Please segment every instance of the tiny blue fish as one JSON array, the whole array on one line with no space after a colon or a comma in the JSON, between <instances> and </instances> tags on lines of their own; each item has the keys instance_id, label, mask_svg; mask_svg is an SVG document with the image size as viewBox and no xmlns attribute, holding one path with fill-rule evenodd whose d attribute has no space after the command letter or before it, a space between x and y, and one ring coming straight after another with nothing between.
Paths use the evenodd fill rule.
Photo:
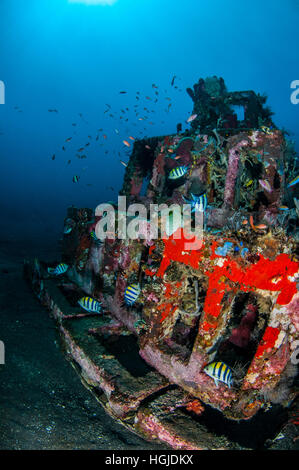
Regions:
<instances>
[{"instance_id":1,"label":"tiny blue fish","mask_svg":"<svg viewBox=\"0 0 299 470\"><path fill-rule=\"evenodd\" d=\"M219 381L225 383L230 389L233 384L232 374L231 370L225 363L221 362L213 362L208 365L204 368L204 372L210 377L214 379L215 384L218 388L218 383Z\"/></svg>"},{"instance_id":2,"label":"tiny blue fish","mask_svg":"<svg viewBox=\"0 0 299 470\"><path fill-rule=\"evenodd\" d=\"M63 232L65 234L69 234L73 229L74 223L73 219L69 218L68 218L65 220Z\"/></svg>"},{"instance_id":3,"label":"tiny blue fish","mask_svg":"<svg viewBox=\"0 0 299 470\"><path fill-rule=\"evenodd\" d=\"M130 306L134 304L139 296L141 291L140 286L139 284L135 283L131 284L126 288L124 295L125 303Z\"/></svg>"},{"instance_id":4,"label":"tiny blue fish","mask_svg":"<svg viewBox=\"0 0 299 470\"><path fill-rule=\"evenodd\" d=\"M199 212L203 212L206 210L207 206L207 196L206 192L203 193L197 196L192 193L191 194L192 199L188 199L183 196L183 197L185 201L186 202L191 205L192 211L191 209L191 213L194 212L198 211Z\"/></svg>"},{"instance_id":5,"label":"tiny blue fish","mask_svg":"<svg viewBox=\"0 0 299 470\"><path fill-rule=\"evenodd\" d=\"M98 238L97 237L95 231L91 231L90 234L91 239L95 242L96 245L101 245L104 243Z\"/></svg>"},{"instance_id":6,"label":"tiny blue fish","mask_svg":"<svg viewBox=\"0 0 299 470\"><path fill-rule=\"evenodd\" d=\"M64 274L68 269L69 266L68 265L64 263L60 263L54 268L48 267L48 272L49 274L58 275Z\"/></svg>"},{"instance_id":7,"label":"tiny blue fish","mask_svg":"<svg viewBox=\"0 0 299 470\"><path fill-rule=\"evenodd\" d=\"M72 180L74 184L75 183L78 183L80 177L78 175L74 175Z\"/></svg>"},{"instance_id":8,"label":"tiny blue fish","mask_svg":"<svg viewBox=\"0 0 299 470\"><path fill-rule=\"evenodd\" d=\"M86 296L87 297L82 297L78 302L79 305L84 309L89 312L97 313L101 313L101 303L90 297Z\"/></svg>"},{"instance_id":9,"label":"tiny blue fish","mask_svg":"<svg viewBox=\"0 0 299 470\"><path fill-rule=\"evenodd\" d=\"M180 178L184 176L188 172L189 168L186 166L180 166L171 170L168 177L171 180L175 180Z\"/></svg>"},{"instance_id":10,"label":"tiny blue fish","mask_svg":"<svg viewBox=\"0 0 299 470\"><path fill-rule=\"evenodd\" d=\"M299 182L299 175L291 181L288 185L287 187L289 188L295 185Z\"/></svg>"}]
</instances>

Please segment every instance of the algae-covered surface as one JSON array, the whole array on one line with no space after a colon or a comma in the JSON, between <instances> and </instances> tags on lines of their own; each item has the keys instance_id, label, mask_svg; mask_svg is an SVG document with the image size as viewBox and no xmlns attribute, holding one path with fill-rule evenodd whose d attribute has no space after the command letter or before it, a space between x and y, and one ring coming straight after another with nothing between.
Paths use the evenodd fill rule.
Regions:
<instances>
[{"instance_id":1,"label":"algae-covered surface","mask_svg":"<svg viewBox=\"0 0 299 470\"><path fill-rule=\"evenodd\" d=\"M0 365L0 450L50 449L156 450L164 450L170 448L156 439L150 442L146 441L123 426L106 412L94 395L82 385L79 376L67 361L55 321L34 295L29 284L23 278L23 258L36 256L48 262L59 259L55 250L36 246L18 246L14 243L6 242L0 246L0 280L1 284L0 301L0 338L5 344L5 365ZM161 423L161 438L168 442L167 437L179 433L180 438L201 448L224 448L229 449L248 448L299 449L296 426L292 424L285 426L280 434L278 429L269 430L253 441L247 437L251 432L261 434L254 422L245 423L248 433L243 426L233 422L229 428L219 418L217 412L206 412L198 419L180 408L173 412L164 412L164 402L169 393L162 388L157 397L153 396L141 404L139 418L145 419L154 411L154 420L139 427L146 433L148 424L151 428L153 422ZM117 368L128 364L123 361L123 354L127 354L127 360L136 356L136 345L129 343L129 335L115 341L112 335L105 347L107 357L96 359L98 366L108 361L112 373L117 374ZM130 373L138 393L137 385L156 373L143 364L141 368L128 371L127 377L123 376L119 385L126 388ZM64 320L63 323L74 326L69 331L75 336L80 336L81 328L98 327L98 322L93 318ZM83 349L102 350L102 345L97 335L90 335L82 342ZM196 435L201 428L204 432L199 440ZM204 434L208 428L211 435ZM239 432L243 435L235 439Z\"/></svg>"},{"instance_id":2,"label":"algae-covered surface","mask_svg":"<svg viewBox=\"0 0 299 470\"><path fill-rule=\"evenodd\" d=\"M37 256L46 261L52 261L60 257L57 253L45 245L43 249L25 244L17 246L16 243L6 242L0 245L0 280L1 284L0 303L0 339L5 343L5 365L0 365L0 450L33 449L128 449L166 449L163 444L147 442L129 431L108 415L90 392L82 384L77 374L65 358L61 350L60 339L54 320L50 318L47 310L40 304L23 277L23 258Z\"/></svg>"}]
</instances>

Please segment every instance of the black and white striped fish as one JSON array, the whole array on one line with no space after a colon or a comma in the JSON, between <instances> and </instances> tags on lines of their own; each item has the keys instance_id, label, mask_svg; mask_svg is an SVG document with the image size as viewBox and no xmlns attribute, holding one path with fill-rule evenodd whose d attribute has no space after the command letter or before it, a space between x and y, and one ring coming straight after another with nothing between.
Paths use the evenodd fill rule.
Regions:
<instances>
[{"instance_id":1,"label":"black and white striped fish","mask_svg":"<svg viewBox=\"0 0 299 470\"><path fill-rule=\"evenodd\" d=\"M88 312L99 313L101 312L101 303L97 301L91 297L85 296L87 297L82 297L78 302L79 305Z\"/></svg>"},{"instance_id":2,"label":"black and white striped fish","mask_svg":"<svg viewBox=\"0 0 299 470\"><path fill-rule=\"evenodd\" d=\"M225 383L230 389L233 384L232 372L231 370L225 363L221 362L212 362L204 368L204 372L210 377L214 379L215 384L218 388L218 385L219 381Z\"/></svg>"},{"instance_id":3,"label":"black and white striped fish","mask_svg":"<svg viewBox=\"0 0 299 470\"><path fill-rule=\"evenodd\" d=\"M134 304L139 296L141 291L140 286L139 284L135 283L133 283L128 286L125 291L124 296L125 303L129 306Z\"/></svg>"},{"instance_id":4,"label":"black and white striped fish","mask_svg":"<svg viewBox=\"0 0 299 470\"><path fill-rule=\"evenodd\" d=\"M206 192L203 192L203 193L197 196L192 193L191 194L192 199L188 199L183 196L183 197L185 201L186 202L191 205L192 211L191 209L191 213L194 212L198 211L199 212L203 212L206 210L207 206L207 196Z\"/></svg>"},{"instance_id":5,"label":"black and white striped fish","mask_svg":"<svg viewBox=\"0 0 299 470\"><path fill-rule=\"evenodd\" d=\"M58 275L64 274L68 269L69 266L68 265L64 263L60 263L54 268L48 267L48 272L49 274Z\"/></svg>"},{"instance_id":6,"label":"black and white striped fish","mask_svg":"<svg viewBox=\"0 0 299 470\"><path fill-rule=\"evenodd\" d=\"M168 179L173 180L179 179L180 178L184 176L188 172L189 168L186 166L179 166L171 170L168 176Z\"/></svg>"}]
</instances>

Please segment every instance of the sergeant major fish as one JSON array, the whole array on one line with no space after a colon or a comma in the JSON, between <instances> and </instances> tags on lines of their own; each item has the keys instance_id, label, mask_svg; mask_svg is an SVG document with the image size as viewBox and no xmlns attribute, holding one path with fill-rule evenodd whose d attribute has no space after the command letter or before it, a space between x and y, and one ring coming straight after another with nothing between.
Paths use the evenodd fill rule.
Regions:
<instances>
[{"instance_id":1,"label":"sergeant major fish","mask_svg":"<svg viewBox=\"0 0 299 470\"><path fill-rule=\"evenodd\" d=\"M125 291L124 296L125 301L126 305L130 306L134 304L139 296L141 291L140 286L138 283L133 283L128 286Z\"/></svg>"},{"instance_id":2,"label":"sergeant major fish","mask_svg":"<svg viewBox=\"0 0 299 470\"><path fill-rule=\"evenodd\" d=\"M171 170L168 176L169 179L171 180L175 180L180 178L184 176L188 172L189 168L186 166L180 166Z\"/></svg>"},{"instance_id":3,"label":"sergeant major fish","mask_svg":"<svg viewBox=\"0 0 299 470\"><path fill-rule=\"evenodd\" d=\"M261 130L265 133L269 135L271 135L273 132L271 128L272 126L271 127L263 126L265 125L261 126Z\"/></svg>"},{"instance_id":4,"label":"sergeant major fish","mask_svg":"<svg viewBox=\"0 0 299 470\"><path fill-rule=\"evenodd\" d=\"M191 209L191 213L194 212L198 211L199 212L203 212L206 210L207 206L207 196L206 191L198 196L197 196L192 193L191 194L192 199L191 200L186 198L183 196L184 201L191 205L192 211Z\"/></svg>"},{"instance_id":5,"label":"sergeant major fish","mask_svg":"<svg viewBox=\"0 0 299 470\"><path fill-rule=\"evenodd\" d=\"M96 313L101 313L101 303L97 301L91 297L85 296L87 297L82 297L78 302L79 305L84 309L89 312Z\"/></svg>"},{"instance_id":6,"label":"sergeant major fish","mask_svg":"<svg viewBox=\"0 0 299 470\"><path fill-rule=\"evenodd\" d=\"M54 268L48 267L48 272L49 274L58 275L64 274L67 271L69 267L68 265L64 263L60 263Z\"/></svg>"},{"instance_id":7,"label":"sergeant major fish","mask_svg":"<svg viewBox=\"0 0 299 470\"><path fill-rule=\"evenodd\" d=\"M216 386L217 388L218 386L219 381L225 383L230 389L233 384L232 374L231 370L225 363L221 362L213 362L209 364L202 370L210 377L213 378Z\"/></svg>"}]
</instances>

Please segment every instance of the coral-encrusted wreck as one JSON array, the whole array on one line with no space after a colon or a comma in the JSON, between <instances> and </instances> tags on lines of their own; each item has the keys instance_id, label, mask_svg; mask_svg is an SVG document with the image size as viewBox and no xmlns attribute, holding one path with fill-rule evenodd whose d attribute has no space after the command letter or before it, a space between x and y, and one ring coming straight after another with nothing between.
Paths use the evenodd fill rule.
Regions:
<instances>
[{"instance_id":1,"label":"coral-encrusted wreck","mask_svg":"<svg viewBox=\"0 0 299 470\"><path fill-rule=\"evenodd\" d=\"M280 430L291 406L298 407L296 380L299 342L298 243L298 202L294 188L286 186L297 174L296 157L283 132L273 125L270 111L264 107L266 98L252 92L228 92L222 79L211 77L200 81L188 92L194 103L191 130L174 135L144 139L135 142L120 195L126 196L127 204L142 203L149 209L151 204L182 204L194 194L207 193L208 205L204 213L203 238L196 249L186 249L188 240L180 221L173 216L170 230L153 240L149 236L149 221L144 219L145 235L135 239L108 236L100 246L90 235L102 217L90 209L69 208L66 221L72 228L64 235L62 260L70 267L62 279L49 276L41 263L27 263L26 268L34 289L43 303L51 309L58 322L69 356L85 382L94 392L108 411L133 430L150 439L160 439L176 449L197 449L258 447ZM217 385L203 370L212 361L222 361L231 368L234 380L232 389L222 382ZM78 308L77 301L84 294L102 302L104 315L85 313ZM141 291L135 303L129 308L124 303L125 288L131 283L139 283ZM257 420L271 423L271 430L257 441L252 437ZM169 177L170 170L181 166L189 168L186 175L173 181ZM242 441L241 423L254 441ZM222 419L221 431L215 426ZM133 220L126 214L126 223Z\"/></svg>"}]
</instances>

